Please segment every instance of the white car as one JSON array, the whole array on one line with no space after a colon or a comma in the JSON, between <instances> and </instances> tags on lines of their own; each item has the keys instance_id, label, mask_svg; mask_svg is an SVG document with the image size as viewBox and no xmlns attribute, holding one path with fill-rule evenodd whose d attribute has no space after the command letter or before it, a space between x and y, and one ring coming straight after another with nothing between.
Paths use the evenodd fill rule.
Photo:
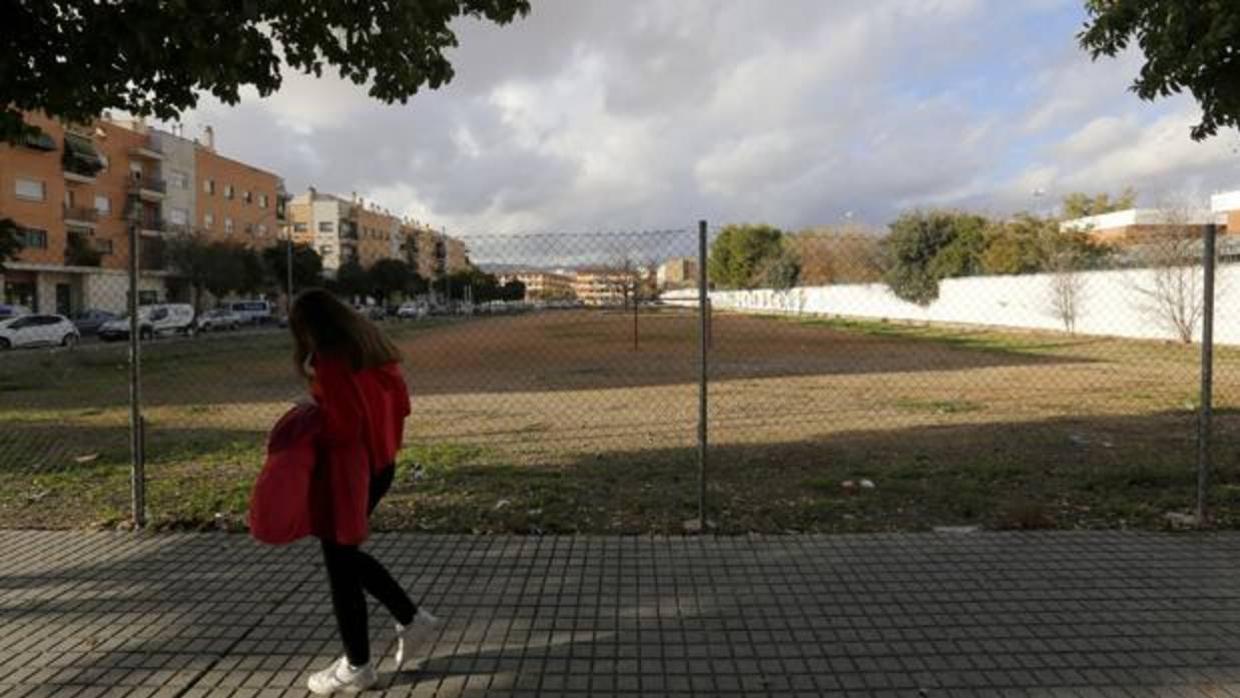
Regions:
<instances>
[{"instance_id":1,"label":"white car","mask_svg":"<svg viewBox=\"0 0 1240 698\"><path fill-rule=\"evenodd\" d=\"M205 311L196 321L198 331L237 330L244 322L242 317L233 311L222 308Z\"/></svg>"},{"instance_id":2,"label":"white car","mask_svg":"<svg viewBox=\"0 0 1240 698\"><path fill-rule=\"evenodd\" d=\"M194 320L194 312L192 306L185 304L158 304L139 307L138 313L139 335L140 339L150 339L160 335L178 334L193 336L197 330ZM130 319L126 316L99 326L98 336L103 341L123 340L129 338Z\"/></svg>"},{"instance_id":3,"label":"white car","mask_svg":"<svg viewBox=\"0 0 1240 698\"><path fill-rule=\"evenodd\" d=\"M418 319L429 315L429 309L424 303L406 302L399 306L397 310L397 317L401 319Z\"/></svg>"},{"instance_id":4,"label":"white car","mask_svg":"<svg viewBox=\"0 0 1240 698\"><path fill-rule=\"evenodd\" d=\"M249 324L258 325L270 323L273 319L275 309L273 304L265 300L246 300L227 303L221 306L230 310L241 318L243 324Z\"/></svg>"},{"instance_id":5,"label":"white car","mask_svg":"<svg viewBox=\"0 0 1240 698\"><path fill-rule=\"evenodd\" d=\"M18 317L0 322L0 349L40 346L74 346L80 338L78 330L68 318L58 315L31 314Z\"/></svg>"}]
</instances>

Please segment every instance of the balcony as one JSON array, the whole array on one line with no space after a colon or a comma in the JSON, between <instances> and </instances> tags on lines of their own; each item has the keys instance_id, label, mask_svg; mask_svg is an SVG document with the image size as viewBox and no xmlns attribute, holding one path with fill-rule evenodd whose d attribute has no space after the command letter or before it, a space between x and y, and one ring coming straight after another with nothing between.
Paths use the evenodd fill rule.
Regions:
<instances>
[{"instance_id":1,"label":"balcony","mask_svg":"<svg viewBox=\"0 0 1240 698\"><path fill-rule=\"evenodd\" d=\"M90 184L94 182L99 169L92 164L80 160L76 158L68 157L62 160L64 178L68 184Z\"/></svg>"},{"instance_id":2,"label":"balcony","mask_svg":"<svg viewBox=\"0 0 1240 698\"><path fill-rule=\"evenodd\" d=\"M129 149L129 155L133 158L138 158L161 162L164 158L164 154L160 145L153 139L148 136L144 142Z\"/></svg>"},{"instance_id":3,"label":"balcony","mask_svg":"<svg viewBox=\"0 0 1240 698\"><path fill-rule=\"evenodd\" d=\"M145 177L131 177L129 187L130 193L145 201L161 201L166 195L167 189L167 185L166 181L157 178Z\"/></svg>"},{"instance_id":4,"label":"balcony","mask_svg":"<svg viewBox=\"0 0 1240 698\"><path fill-rule=\"evenodd\" d=\"M67 226L73 227L95 229L98 217L98 213L94 208L77 206L69 206L67 205L63 207L63 220Z\"/></svg>"},{"instance_id":5,"label":"balcony","mask_svg":"<svg viewBox=\"0 0 1240 698\"><path fill-rule=\"evenodd\" d=\"M146 237L161 237L169 233L174 232L174 226L167 221L157 216L141 216L133 222L138 228L139 234Z\"/></svg>"}]
</instances>

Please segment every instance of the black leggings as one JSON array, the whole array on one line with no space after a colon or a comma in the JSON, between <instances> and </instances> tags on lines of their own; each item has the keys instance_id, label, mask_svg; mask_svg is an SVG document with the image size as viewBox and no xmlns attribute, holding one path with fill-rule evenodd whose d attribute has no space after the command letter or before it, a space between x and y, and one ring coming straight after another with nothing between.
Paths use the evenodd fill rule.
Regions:
<instances>
[{"instance_id":1,"label":"black leggings","mask_svg":"<svg viewBox=\"0 0 1240 698\"><path fill-rule=\"evenodd\" d=\"M323 539L321 543L331 591L333 608L348 660L354 667L369 663L368 611L363 590L367 591L385 606L397 621L403 625L411 623L417 611L415 604L381 564L357 546L336 544ZM391 485L395 468L390 466L372 477L369 495L368 512L372 512Z\"/></svg>"}]
</instances>

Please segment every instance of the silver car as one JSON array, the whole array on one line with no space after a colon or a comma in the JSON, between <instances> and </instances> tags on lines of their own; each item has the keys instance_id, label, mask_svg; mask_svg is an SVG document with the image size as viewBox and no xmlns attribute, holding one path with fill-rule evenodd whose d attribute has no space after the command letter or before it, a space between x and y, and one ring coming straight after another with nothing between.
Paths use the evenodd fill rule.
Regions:
<instances>
[{"instance_id":1,"label":"silver car","mask_svg":"<svg viewBox=\"0 0 1240 698\"><path fill-rule=\"evenodd\" d=\"M205 311L196 321L200 332L227 330L236 330L243 324L244 320L240 315L228 309L222 308Z\"/></svg>"}]
</instances>

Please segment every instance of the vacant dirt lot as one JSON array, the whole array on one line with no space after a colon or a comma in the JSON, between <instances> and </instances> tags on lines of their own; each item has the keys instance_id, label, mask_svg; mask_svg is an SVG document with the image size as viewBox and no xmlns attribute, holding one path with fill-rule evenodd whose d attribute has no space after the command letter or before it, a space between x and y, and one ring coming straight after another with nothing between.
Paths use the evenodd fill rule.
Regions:
<instances>
[{"instance_id":1,"label":"vacant dirt lot","mask_svg":"<svg viewBox=\"0 0 1240 698\"><path fill-rule=\"evenodd\" d=\"M1052 335L720 315L711 323L709 496L714 520L722 530L886 530L973 523L991 526L1160 526L1165 512L1191 507L1194 477L1197 347ZM622 313L571 311L390 327L408 354L407 373L416 405L400 480L378 521L383 526L437 530L596 531L674 531L697 511L697 317L668 310L641 314L634 342L633 317ZM266 335L156 344L149 349L145 384L153 518L166 526L195 526L238 518L260 459L264 431L299 393L282 335ZM127 504L127 412L123 349L13 353L0 359L0 525L107 525L123 518ZM1220 525L1234 525L1238 514L1235 478L1239 354L1219 351L1215 505Z\"/></svg>"}]
</instances>

